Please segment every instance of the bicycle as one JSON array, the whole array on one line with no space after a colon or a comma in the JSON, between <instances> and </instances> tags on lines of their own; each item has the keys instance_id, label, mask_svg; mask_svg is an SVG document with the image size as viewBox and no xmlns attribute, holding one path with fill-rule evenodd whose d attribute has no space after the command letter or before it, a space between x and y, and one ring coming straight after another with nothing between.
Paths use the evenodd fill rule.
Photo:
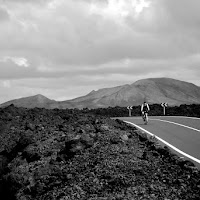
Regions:
<instances>
[{"instance_id":1,"label":"bicycle","mask_svg":"<svg viewBox=\"0 0 200 200\"><path fill-rule=\"evenodd\" d=\"M142 117L144 121L144 124L147 125L148 123L148 112L142 112Z\"/></svg>"}]
</instances>

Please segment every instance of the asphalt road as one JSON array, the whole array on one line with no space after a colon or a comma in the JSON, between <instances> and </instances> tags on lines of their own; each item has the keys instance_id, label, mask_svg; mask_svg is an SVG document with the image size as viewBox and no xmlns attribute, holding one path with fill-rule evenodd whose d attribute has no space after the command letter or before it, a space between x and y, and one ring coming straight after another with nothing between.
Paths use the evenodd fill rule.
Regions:
<instances>
[{"instance_id":1,"label":"asphalt road","mask_svg":"<svg viewBox=\"0 0 200 200\"><path fill-rule=\"evenodd\" d=\"M200 166L200 119L198 118L176 117L156 117L150 116L149 119L149 123L145 126L141 117L133 117L119 118L119 119L133 123L139 128L143 131L147 131L149 133L147 134L152 134L156 136L160 141L160 143L168 146L181 157L183 157L193 161L194 162L199 166Z\"/></svg>"}]
</instances>

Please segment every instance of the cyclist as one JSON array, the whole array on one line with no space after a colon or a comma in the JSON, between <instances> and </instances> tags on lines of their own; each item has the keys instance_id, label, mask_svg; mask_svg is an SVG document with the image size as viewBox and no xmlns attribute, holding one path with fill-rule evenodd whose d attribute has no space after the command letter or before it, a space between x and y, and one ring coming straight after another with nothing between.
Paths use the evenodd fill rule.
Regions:
<instances>
[{"instance_id":1,"label":"cyclist","mask_svg":"<svg viewBox=\"0 0 200 200\"><path fill-rule=\"evenodd\" d=\"M145 100L144 102L141 106L142 117L146 125L148 122L148 113L150 109L148 104Z\"/></svg>"}]
</instances>

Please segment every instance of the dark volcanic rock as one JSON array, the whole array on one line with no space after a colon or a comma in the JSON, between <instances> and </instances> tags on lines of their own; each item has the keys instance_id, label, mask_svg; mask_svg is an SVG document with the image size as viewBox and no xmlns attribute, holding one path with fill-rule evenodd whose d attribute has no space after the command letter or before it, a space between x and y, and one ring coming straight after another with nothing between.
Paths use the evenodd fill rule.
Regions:
<instances>
[{"instance_id":1,"label":"dark volcanic rock","mask_svg":"<svg viewBox=\"0 0 200 200\"><path fill-rule=\"evenodd\" d=\"M36 161L40 159L41 157L40 152L36 150L33 146L30 146L24 150L22 154L23 158L24 158L26 159L28 163Z\"/></svg>"},{"instance_id":2,"label":"dark volcanic rock","mask_svg":"<svg viewBox=\"0 0 200 200\"><path fill-rule=\"evenodd\" d=\"M39 200L46 199L75 200L79 199L84 200L115 200L124 199L128 200L137 199L158 199L163 200L172 199L195 200L200 199L200 171L189 161L181 159L176 155L172 154L167 147L163 148L159 146L155 138L148 138L146 134L140 132L135 128L130 126L119 120L113 120L98 116L88 115L76 110L64 110L26 109L17 108L11 106L4 109L0 109L0 124L3 125L0 131L0 198L3 200Z\"/></svg>"},{"instance_id":3,"label":"dark volcanic rock","mask_svg":"<svg viewBox=\"0 0 200 200\"><path fill-rule=\"evenodd\" d=\"M87 148L88 148L92 147L94 143L94 139L91 136L91 134L87 134L83 129L81 129L78 131L78 135L69 137L66 140L64 149L60 151L59 155L59 159L63 160L60 158L62 157L66 159L64 160L71 158L77 154L82 152L83 151Z\"/></svg>"}]
</instances>

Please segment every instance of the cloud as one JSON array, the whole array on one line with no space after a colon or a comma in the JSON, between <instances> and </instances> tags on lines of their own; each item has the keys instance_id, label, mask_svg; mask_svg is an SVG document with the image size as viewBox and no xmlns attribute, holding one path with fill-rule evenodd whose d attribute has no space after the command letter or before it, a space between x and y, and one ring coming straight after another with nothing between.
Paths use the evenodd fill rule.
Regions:
<instances>
[{"instance_id":1,"label":"cloud","mask_svg":"<svg viewBox=\"0 0 200 200\"><path fill-rule=\"evenodd\" d=\"M70 98L88 93L91 90L103 87L109 87L122 84L131 83L139 79L143 78L163 76L170 76L177 79L193 81L200 84L199 80L200 50L199 27L200 17L199 9L200 3L196 0L177 0L175 1L163 0L63 0L8 0L1 2L0 9L0 79L7 82L1 82L1 90L5 92L5 98L12 98L18 94L12 91L17 90L23 95L27 96L36 92L45 94L52 98ZM6 95L5 86L10 84L9 92L14 95Z\"/></svg>"},{"instance_id":2,"label":"cloud","mask_svg":"<svg viewBox=\"0 0 200 200\"><path fill-rule=\"evenodd\" d=\"M10 81L8 80L6 80L2 82L3 87L8 88L12 87L11 86Z\"/></svg>"},{"instance_id":3,"label":"cloud","mask_svg":"<svg viewBox=\"0 0 200 200\"><path fill-rule=\"evenodd\" d=\"M159 38L149 35L141 33L136 30L129 27L125 20L120 23L114 23L112 19L105 19L103 9L108 15L112 10L113 19L118 20L118 14L128 11L131 15L131 10L129 10L130 1L122 1L124 9L121 9L119 1L109 1L108 4L103 5L99 3L95 4L97 10L104 15L99 15L96 13L90 12L93 4L89 4L82 1L75 2L70 1L53 1L49 3L47 7L36 8L27 6L26 10L21 6L18 5L18 12L14 11L14 8L10 7L10 11L13 15L12 31L17 36L10 40L19 51L18 46L23 44L21 51L29 52L38 58L45 60L45 59L57 65L71 64L72 65L90 64L94 65L109 62L116 59L122 60L120 59L127 57L155 56L157 52L160 55L163 48L163 56L168 56L169 51L166 51L166 45ZM156 43L158 51L154 53L151 49L155 46ZM114 6L115 4L119 6L116 9ZM122 13L122 18L126 17ZM132 6L133 10L134 12L134 6Z\"/></svg>"},{"instance_id":4,"label":"cloud","mask_svg":"<svg viewBox=\"0 0 200 200\"><path fill-rule=\"evenodd\" d=\"M165 20L171 20L167 15L167 9L162 8L163 5L157 1L136 1L112 0L102 3L99 1L64 1L50 1L43 6L26 5L26 10L18 1L18 7L14 9L10 4L9 8L14 17L12 22L3 36L7 37L7 32L11 33L11 29L15 37L11 35L10 45L12 43L13 50L20 51L21 55L28 54L35 59L35 62L39 62L38 65L52 63L57 68L70 65L74 67L78 65L97 65L117 60L128 58L145 58L143 59L166 57L164 58L185 56L188 52L188 48L193 49L195 41L191 41L188 37L182 36L177 40L173 33L167 36L163 31L163 24L165 24ZM163 9L165 16L162 20L156 13ZM182 41L188 43L187 48L183 48ZM4 47L9 46L2 41ZM139 16L134 15L140 12Z\"/></svg>"},{"instance_id":5,"label":"cloud","mask_svg":"<svg viewBox=\"0 0 200 200\"><path fill-rule=\"evenodd\" d=\"M169 15L179 27L179 29L181 25L183 28L187 26L188 27L196 29L199 29L199 25L200 15L199 11L200 3L199 1L193 0L189 1L185 0L178 0L173 2L171 1L164 0L164 5ZM186 10L184 9L181 8L186 8Z\"/></svg>"},{"instance_id":6,"label":"cloud","mask_svg":"<svg viewBox=\"0 0 200 200\"><path fill-rule=\"evenodd\" d=\"M142 13L144 9L149 7L150 5L150 1L143 0L137 1L139 0L109 0L106 4L104 1L104 4L100 3L101 2L92 3L90 7L90 12L93 14L101 15L104 18L109 18L115 21L118 21L119 23L119 20L125 18L129 16L137 17Z\"/></svg>"},{"instance_id":7,"label":"cloud","mask_svg":"<svg viewBox=\"0 0 200 200\"><path fill-rule=\"evenodd\" d=\"M27 59L26 58L16 57L12 57L6 56L8 57L4 57L3 59L0 59L0 62L6 62L11 61L15 64L20 67L25 67L25 68L29 67L29 64Z\"/></svg>"},{"instance_id":8,"label":"cloud","mask_svg":"<svg viewBox=\"0 0 200 200\"><path fill-rule=\"evenodd\" d=\"M45 4L49 2L49 1L53 1L51 0L7 0L2 3L5 3L10 4L8 3L15 4Z\"/></svg>"},{"instance_id":9,"label":"cloud","mask_svg":"<svg viewBox=\"0 0 200 200\"><path fill-rule=\"evenodd\" d=\"M9 19L9 15L7 11L6 12L6 8L5 10L4 8L0 6L0 22L4 21Z\"/></svg>"}]
</instances>

